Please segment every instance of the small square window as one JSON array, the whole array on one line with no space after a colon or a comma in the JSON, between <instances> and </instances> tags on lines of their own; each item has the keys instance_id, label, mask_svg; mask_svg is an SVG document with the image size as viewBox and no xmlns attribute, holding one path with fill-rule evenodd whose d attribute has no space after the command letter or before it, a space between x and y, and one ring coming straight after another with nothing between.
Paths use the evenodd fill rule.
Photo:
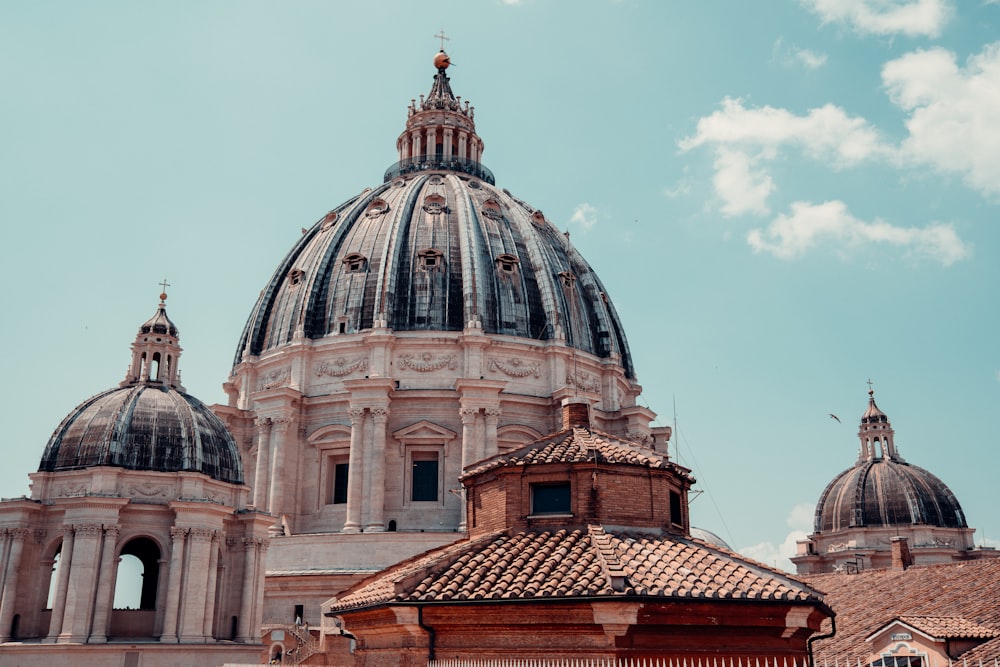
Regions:
<instances>
[{"instance_id":1,"label":"small square window","mask_svg":"<svg viewBox=\"0 0 1000 667\"><path fill-rule=\"evenodd\" d=\"M570 482L565 483L537 484L531 486L531 498L532 502L531 513L535 515L544 514L571 514L571 505Z\"/></svg>"},{"instance_id":2,"label":"small square window","mask_svg":"<svg viewBox=\"0 0 1000 667\"><path fill-rule=\"evenodd\" d=\"M673 525L678 526L683 526L681 495L676 491L671 490L669 495L670 509L670 520Z\"/></svg>"}]
</instances>

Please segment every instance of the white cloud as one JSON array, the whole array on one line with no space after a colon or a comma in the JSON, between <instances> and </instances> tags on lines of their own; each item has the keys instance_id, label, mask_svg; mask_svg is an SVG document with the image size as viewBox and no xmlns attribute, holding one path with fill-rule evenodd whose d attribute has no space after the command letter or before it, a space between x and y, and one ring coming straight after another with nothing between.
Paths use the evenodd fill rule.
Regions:
<instances>
[{"instance_id":1,"label":"white cloud","mask_svg":"<svg viewBox=\"0 0 1000 667\"><path fill-rule=\"evenodd\" d=\"M825 64L827 60L827 55L808 49L800 48L794 45L784 46L782 38L779 37L775 42L772 51L772 59L781 64L788 66L803 66L809 69L817 69Z\"/></svg>"},{"instance_id":2,"label":"white cloud","mask_svg":"<svg viewBox=\"0 0 1000 667\"><path fill-rule=\"evenodd\" d=\"M834 23L849 26L861 34L891 35L900 33L912 37L922 36L937 37L952 14L953 9L950 0L802 0L802 4L819 15L824 23Z\"/></svg>"},{"instance_id":3,"label":"white cloud","mask_svg":"<svg viewBox=\"0 0 1000 667\"><path fill-rule=\"evenodd\" d=\"M597 222L597 209L588 203L582 203L575 208L569 220L569 224L578 226L582 230L586 231L592 228Z\"/></svg>"},{"instance_id":4,"label":"white cloud","mask_svg":"<svg viewBox=\"0 0 1000 667\"><path fill-rule=\"evenodd\" d=\"M812 529L814 505L807 503L800 503L792 508L786 518L786 523L793 530L786 535L783 542L779 545L769 542L763 542L738 550L741 554L772 566L778 567L790 572L794 572L794 566L789 559L797 553L797 542L806 538Z\"/></svg>"},{"instance_id":5,"label":"white cloud","mask_svg":"<svg viewBox=\"0 0 1000 667\"><path fill-rule=\"evenodd\" d=\"M798 147L811 157L831 161L837 166L847 166L891 152L874 128L864 118L848 116L843 109L830 104L811 110L804 116L798 116L787 110L768 106L756 108L745 107L741 99L724 98L722 108L699 120L695 135L681 140L680 148L685 151L708 144L756 147L769 157L774 157L774 151L785 145Z\"/></svg>"},{"instance_id":6,"label":"white cloud","mask_svg":"<svg viewBox=\"0 0 1000 667\"><path fill-rule=\"evenodd\" d=\"M849 213L845 204L840 201L829 201L819 204L796 202L791 205L791 213L778 215L765 230L755 229L748 234L747 241L756 252L768 252L782 259L799 257L809 250L824 243L834 243L843 252L866 245L880 244L902 248L907 255L918 258L928 258L947 266L968 256L970 248L961 241L950 225L938 223L922 228L895 226L878 219L868 222L857 219Z\"/></svg>"},{"instance_id":7,"label":"white cloud","mask_svg":"<svg viewBox=\"0 0 1000 667\"><path fill-rule=\"evenodd\" d=\"M724 202L721 211L725 216L734 216L749 213L764 215L770 212L766 201L775 188L772 180L768 174L755 166L756 159L743 152L720 147L717 151L717 157L714 164L716 172L713 181L716 192Z\"/></svg>"},{"instance_id":8,"label":"white cloud","mask_svg":"<svg viewBox=\"0 0 1000 667\"><path fill-rule=\"evenodd\" d=\"M994 43L970 58L965 68L958 67L954 53L938 48L914 52L887 63L882 69L882 80L893 102L910 114L906 124L909 134L902 144L900 159L910 164L926 164L941 171L961 174L970 186L987 195L1000 195L1000 127L995 120L1000 117L1000 43Z\"/></svg>"}]
</instances>

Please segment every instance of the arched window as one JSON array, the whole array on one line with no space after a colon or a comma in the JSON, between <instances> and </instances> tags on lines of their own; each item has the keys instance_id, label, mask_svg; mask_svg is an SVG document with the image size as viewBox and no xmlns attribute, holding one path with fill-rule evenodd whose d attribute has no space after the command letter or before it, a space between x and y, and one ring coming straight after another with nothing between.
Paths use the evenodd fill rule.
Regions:
<instances>
[{"instance_id":1,"label":"arched window","mask_svg":"<svg viewBox=\"0 0 1000 667\"><path fill-rule=\"evenodd\" d=\"M118 568L115 586L114 608L118 609L127 607L148 610L155 609L158 589L160 552L158 545L152 539L141 537L129 541L120 552L122 558Z\"/></svg>"}]
</instances>

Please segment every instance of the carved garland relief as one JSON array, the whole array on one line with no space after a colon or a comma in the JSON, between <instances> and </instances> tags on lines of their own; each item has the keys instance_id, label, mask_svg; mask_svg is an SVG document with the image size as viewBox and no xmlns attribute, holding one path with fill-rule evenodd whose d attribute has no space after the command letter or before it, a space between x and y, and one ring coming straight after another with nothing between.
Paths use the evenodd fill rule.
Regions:
<instances>
[{"instance_id":1,"label":"carved garland relief","mask_svg":"<svg viewBox=\"0 0 1000 667\"><path fill-rule=\"evenodd\" d=\"M517 378L522 378L532 376L536 378L540 377L541 368L539 364L528 364L524 360L516 358L511 358L506 360L502 360L495 358L491 358L489 364L489 369L498 371L510 377Z\"/></svg>"},{"instance_id":2,"label":"carved garland relief","mask_svg":"<svg viewBox=\"0 0 1000 667\"><path fill-rule=\"evenodd\" d=\"M352 360L342 357L327 362L325 361L316 365L315 370L316 376L345 377L355 372L367 370L368 366L368 357L359 357Z\"/></svg>"},{"instance_id":3,"label":"carved garland relief","mask_svg":"<svg viewBox=\"0 0 1000 667\"><path fill-rule=\"evenodd\" d=\"M404 354L399 357L399 365L403 367L419 372L431 372L447 368L451 370L457 369L458 363L454 355L449 354L437 356L427 352L420 355Z\"/></svg>"},{"instance_id":4,"label":"carved garland relief","mask_svg":"<svg viewBox=\"0 0 1000 667\"><path fill-rule=\"evenodd\" d=\"M284 368L276 369L263 373L258 380L257 391L261 391L286 386L289 384L291 377L291 370L289 366Z\"/></svg>"}]
</instances>

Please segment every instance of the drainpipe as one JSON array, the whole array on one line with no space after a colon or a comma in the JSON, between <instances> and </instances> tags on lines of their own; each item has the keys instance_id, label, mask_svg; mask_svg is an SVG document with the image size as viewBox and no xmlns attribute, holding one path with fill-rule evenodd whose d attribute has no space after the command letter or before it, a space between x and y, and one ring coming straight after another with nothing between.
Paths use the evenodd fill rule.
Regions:
<instances>
[{"instance_id":1,"label":"drainpipe","mask_svg":"<svg viewBox=\"0 0 1000 667\"><path fill-rule=\"evenodd\" d=\"M814 663L813 648L812 646L814 642L819 640L833 637L836 633L835 615L830 617L831 623L831 631L826 634L810 637L807 641L807 649L809 662L808 663L809 667L815 667Z\"/></svg>"},{"instance_id":2,"label":"drainpipe","mask_svg":"<svg viewBox=\"0 0 1000 667\"><path fill-rule=\"evenodd\" d=\"M418 606L418 625L427 633L429 645L428 648L428 661L432 661L435 660L435 632L433 628L424 624L423 619L423 606Z\"/></svg>"}]
</instances>

